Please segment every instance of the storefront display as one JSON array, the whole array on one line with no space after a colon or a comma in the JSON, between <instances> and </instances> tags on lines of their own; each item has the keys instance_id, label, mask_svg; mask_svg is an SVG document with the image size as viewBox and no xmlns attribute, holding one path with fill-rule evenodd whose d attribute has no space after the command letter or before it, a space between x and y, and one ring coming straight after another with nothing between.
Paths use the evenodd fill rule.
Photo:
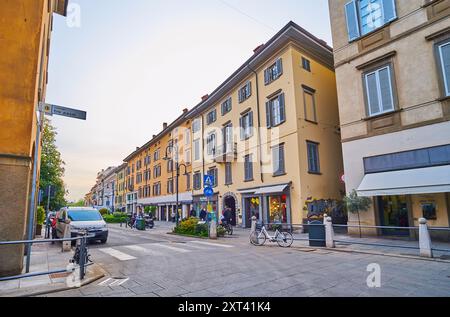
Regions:
<instances>
[{"instance_id":1,"label":"storefront display","mask_svg":"<svg viewBox=\"0 0 450 317\"><path fill-rule=\"evenodd\" d=\"M283 194L284 195L269 196L268 199L269 215L269 219L270 223L287 223L287 195Z\"/></svg>"}]
</instances>

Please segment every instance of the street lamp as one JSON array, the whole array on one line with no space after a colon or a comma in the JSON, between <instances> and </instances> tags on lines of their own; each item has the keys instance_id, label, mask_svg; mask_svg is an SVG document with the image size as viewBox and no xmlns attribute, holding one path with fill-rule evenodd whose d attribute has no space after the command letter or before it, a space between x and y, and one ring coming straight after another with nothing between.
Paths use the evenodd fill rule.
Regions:
<instances>
[{"instance_id":1,"label":"street lamp","mask_svg":"<svg viewBox=\"0 0 450 317\"><path fill-rule=\"evenodd\" d=\"M184 167L185 171L186 172L182 175L188 175L187 171L187 167L184 163L179 163L178 157L178 147L177 145L169 144L171 145L167 146L165 155L164 160L168 161L170 159L169 154L174 153L175 153L175 158L176 182L176 216L175 214L176 220L176 224L178 227L179 221L179 181L180 171L181 167ZM173 172L173 167L172 170Z\"/></svg>"}]
</instances>

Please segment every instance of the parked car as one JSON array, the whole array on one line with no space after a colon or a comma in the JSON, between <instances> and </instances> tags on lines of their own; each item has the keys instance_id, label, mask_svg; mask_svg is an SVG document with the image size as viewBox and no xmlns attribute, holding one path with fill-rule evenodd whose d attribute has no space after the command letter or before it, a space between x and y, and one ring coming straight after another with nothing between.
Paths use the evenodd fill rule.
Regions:
<instances>
[{"instance_id":1,"label":"parked car","mask_svg":"<svg viewBox=\"0 0 450 317\"><path fill-rule=\"evenodd\" d=\"M98 240L103 244L107 242L108 236L108 230L107 225L99 211L93 208L83 207L68 207L60 210L57 214L57 238L63 238L65 230L70 226L71 233L71 237L77 237L79 233L86 230L89 235L94 235L94 237L89 240Z\"/></svg>"}]
</instances>

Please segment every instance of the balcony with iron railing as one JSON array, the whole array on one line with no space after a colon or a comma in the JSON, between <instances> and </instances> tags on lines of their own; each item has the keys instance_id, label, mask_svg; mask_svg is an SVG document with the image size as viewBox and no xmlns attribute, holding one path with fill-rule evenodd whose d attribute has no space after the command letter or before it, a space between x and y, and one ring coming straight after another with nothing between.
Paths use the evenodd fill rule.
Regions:
<instances>
[{"instance_id":1,"label":"balcony with iron railing","mask_svg":"<svg viewBox=\"0 0 450 317\"><path fill-rule=\"evenodd\" d=\"M219 146L213 150L213 156L214 162L219 163L230 163L236 160L237 158L237 147L238 147L237 143L226 143L220 146Z\"/></svg>"}]
</instances>

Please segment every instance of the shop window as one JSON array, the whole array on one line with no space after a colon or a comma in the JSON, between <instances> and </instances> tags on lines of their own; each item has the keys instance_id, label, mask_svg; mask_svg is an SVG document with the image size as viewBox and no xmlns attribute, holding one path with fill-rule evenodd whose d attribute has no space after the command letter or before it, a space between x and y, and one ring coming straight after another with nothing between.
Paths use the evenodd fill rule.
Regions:
<instances>
[{"instance_id":1,"label":"shop window","mask_svg":"<svg viewBox=\"0 0 450 317\"><path fill-rule=\"evenodd\" d=\"M287 195L283 194L284 195L272 196L268 198L269 206L269 222L272 223L287 223Z\"/></svg>"},{"instance_id":2,"label":"shop window","mask_svg":"<svg viewBox=\"0 0 450 317\"><path fill-rule=\"evenodd\" d=\"M437 218L437 211L436 204L434 203L423 203L422 205L423 217L428 220L436 220Z\"/></svg>"}]
</instances>

